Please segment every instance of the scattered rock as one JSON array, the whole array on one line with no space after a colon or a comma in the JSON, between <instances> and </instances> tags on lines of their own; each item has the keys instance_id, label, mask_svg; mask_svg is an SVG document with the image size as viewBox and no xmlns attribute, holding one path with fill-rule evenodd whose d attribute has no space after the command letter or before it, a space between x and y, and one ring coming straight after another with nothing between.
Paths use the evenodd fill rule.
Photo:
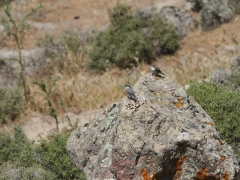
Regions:
<instances>
[{"instance_id":1,"label":"scattered rock","mask_svg":"<svg viewBox=\"0 0 240 180\"><path fill-rule=\"evenodd\" d=\"M206 31L207 30L212 30L218 27L222 24L231 21L234 14L235 13L237 13L237 6L238 8L240 3L239 0L191 0L187 0L188 3L189 1L192 5L192 10L196 12L200 12L201 18L201 22L202 30Z\"/></svg>"},{"instance_id":2,"label":"scattered rock","mask_svg":"<svg viewBox=\"0 0 240 180\"><path fill-rule=\"evenodd\" d=\"M216 69L218 70L214 70L211 74L210 76L211 78L216 84L221 85L226 85L229 80L230 75L231 74L223 69Z\"/></svg>"},{"instance_id":3,"label":"scattered rock","mask_svg":"<svg viewBox=\"0 0 240 180\"><path fill-rule=\"evenodd\" d=\"M182 10L176 7L167 6L163 8L162 8L160 12L161 16L169 23L173 25L176 29L179 37L182 38L186 36L187 32L188 29L193 30L197 28L198 27L198 23L193 17Z\"/></svg>"},{"instance_id":4,"label":"scattered rock","mask_svg":"<svg viewBox=\"0 0 240 180\"><path fill-rule=\"evenodd\" d=\"M203 4L203 7L200 13L201 15L201 22L202 30L210 30L214 29L218 27L223 23L225 23L229 22L232 18L234 14L230 7L228 5L228 1L224 0L213 0L211 1L207 1L207 2Z\"/></svg>"},{"instance_id":5,"label":"scattered rock","mask_svg":"<svg viewBox=\"0 0 240 180\"><path fill-rule=\"evenodd\" d=\"M180 85L165 78L152 77L149 73L139 79L134 88L136 94L141 102L139 107L135 108L128 108L128 104L135 103L126 97L121 100L108 110L98 116L85 126L79 127L74 130L67 141L67 148L71 161L79 168L84 170L88 180L115 179L133 180L146 179L153 179L170 180L177 179L182 180L219 179L240 180L240 173L239 160L231 147L221 140L213 121L199 105L190 97L187 94Z\"/></svg>"}]
</instances>

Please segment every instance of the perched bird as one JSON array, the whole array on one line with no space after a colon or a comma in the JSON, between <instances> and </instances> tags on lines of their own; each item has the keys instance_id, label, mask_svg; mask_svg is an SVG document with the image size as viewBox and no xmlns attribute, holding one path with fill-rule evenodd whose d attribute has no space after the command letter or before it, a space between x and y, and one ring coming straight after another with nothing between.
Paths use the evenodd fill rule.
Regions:
<instances>
[{"instance_id":1,"label":"perched bird","mask_svg":"<svg viewBox=\"0 0 240 180\"><path fill-rule=\"evenodd\" d=\"M128 85L124 85L126 93L128 94L128 97L136 102L137 100L137 98L132 88Z\"/></svg>"},{"instance_id":2,"label":"perched bird","mask_svg":"<svg viewBox=\"0 0 240 180\"><path fill-rule=\"evenodd\" d=\"M160 74L165 75L158 67L152 64L150 67L151 67L152 74L156 75Z\"/></svg>"}]
</instances>

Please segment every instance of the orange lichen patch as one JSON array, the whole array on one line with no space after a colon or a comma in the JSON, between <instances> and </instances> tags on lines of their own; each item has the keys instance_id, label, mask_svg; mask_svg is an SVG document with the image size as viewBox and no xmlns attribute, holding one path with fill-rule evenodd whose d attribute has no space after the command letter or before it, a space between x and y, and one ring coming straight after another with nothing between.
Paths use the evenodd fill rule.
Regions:
<instances>
[{"instance_id":1,"label":"orange lichen patch","mask_svg":"<svg viewBox=\"0 0 240 180\"><path fill-rule=\"evenodd\" d=\"M221 161L223 161L227 158L225 156L221 156Z\"/></svg>"},{"instance_id":2,"label":"orange lichen patch","mask_svg":"<svg viewBox=\"0 0 240 180\"><path fill-rule=\"evenodd\" d=\"M201 167L197 173L196 174L196 178L195 176L194 180L220 180L220 177L218 175L214 175L210 173L208 173L208 168L204 167L202 169Z\"/></svg>"},{"instance_id":3,"label":"orange lichen patch","mask_svg":"<svg viewBox=\"0 0 240 180\"><path fill-rule=\"evenodd\" d=\"M183 104L181 101L185 98L180 97L176 99L178 99L178 102L174 102L172 103L175 107L179 108L184 105Z\"/></svg>"},{"instance_id":4,"label":"orange lichen patch","mask_svg":"<svg viewBox=\"0 0 240 180\"><path fill-rule=\"evenodd\" d=\"M226 171L223 176L223 179L225 180L229 180L229 175Z\"/></svg>"},{"instance_id":5,"label":"orange lichen patch","mask_svg":"<svg viewBox=\"0 0 240 180\"><path fill-rule=\"evenodd\" d=\"M211 122L207 122L208 125L213 126L215 125Z\"/></svg>"},{"instance_id":6,"label":"orange lichen patch","mask_svg":"<svg viewBox=\"0 0 240 180\"><path fill-rule=\"evenodd\" d=\"M143 180L152 180L150 176L144 168L141 173L141 174L143 178Z\"/></svg>"},{"instance_id":7,"label":"orange lichen patch","mask_svg":"<svg viewBox=\"0 0 240 180\"><path fill-rule=\"evenodd\" d=\"M177 180L180 176L182 172L182 166L184 162L187 158L187 156L182 156L184 157L179 157L181 158L177 161L176 166L176 172L174 178L174 180Z\"/></svg>"}]
</instances>

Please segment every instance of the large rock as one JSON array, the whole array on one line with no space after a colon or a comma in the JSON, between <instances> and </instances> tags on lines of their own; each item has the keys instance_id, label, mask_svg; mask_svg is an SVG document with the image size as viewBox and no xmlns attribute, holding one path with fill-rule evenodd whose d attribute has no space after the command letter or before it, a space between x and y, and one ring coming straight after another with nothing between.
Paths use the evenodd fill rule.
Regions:
<instances>
[{"instance_id":1,"label":"large rock","mask_svg":"<svg viewBox=\"0 0 240 180\"><path fill-rule=\"evenodd\" d=\"M177 32L179 37L182 38L186 36L189 29L192 30L196 29L198 26L198 21L195 20L191 15L180 9L176 7L166 6L167 7L163 7L160 12L161 15L166 21L174 26Z\"/></svg>"},{"instance_id":2,"label":"large rock","mask_svg":"<svg viewBox=\"0 0 240 180\"><path fill-rule=\"evenodd\" d=\"M79 127L72 132L67 142L67 149L71 160L78 168L83 169L86 175L89 180L117 179L122 180L139 180L143 179L168 180L240 180L240 169L238 159L231 147L221 140L219 134L213 121L199 105L190 97L186 93L180 85L171 81L167 78L157 78L148 74L140 78L134 87L136 94L140 99L135 103L126 97L121 100L111 108L105 111L83 127Z\"/></svg>"},{"instance_id":3,"label":"large rock","mask_svg":"<svg viewBox=\"0 0 240 180\"><path fill-rule=\"evenodd\" d=\"M232 18L234 14L232 10L228 5L228 0L210 0L206 3L204 3L203 7L200 13L201 15L201 25L203 30L211 30L216 28L220 26L221 24L229 22Z\"/></svg>"},{"instance_id":4,"label":"large rock","mask_svg":"<svg viewBox=\"0 0 240 180\"><path fill-rule=\"evenodd\" d=\"M193 4L192 10L198 12L200 11L201 18L201 22L202 30L206 31L207 30L211 30L216 28L220 26L221 24L229 22L232 18L234 14L235 10L235 7L237 7L239 3L239 0L187 0L187 2L189 2Z\"/></svg>"}]
</instances>

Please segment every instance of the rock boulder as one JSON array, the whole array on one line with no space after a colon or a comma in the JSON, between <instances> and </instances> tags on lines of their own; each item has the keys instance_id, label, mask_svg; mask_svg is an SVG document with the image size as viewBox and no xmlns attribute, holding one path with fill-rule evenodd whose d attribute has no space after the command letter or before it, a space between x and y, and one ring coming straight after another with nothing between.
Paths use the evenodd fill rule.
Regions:
<instances>
[{"instance_id":1,"label":"rock boulder","mask_svg":"<svg viewBox=\"0 0 240 180\"><path fill-rule=\"evenodd\" d=\"M190 97L186 93L180 85L171 81L167 78L154 77L148 74L139 79L134 88L135 92L139 99L136 103L126 97L122 99L83 127L79 127L74 130L67 141L67 149L71 160L78 168L83 169L86 175L88 180L102 180L106 179L133 180L149 179L164 180L240 180L239 160L230 146L220 138L218 131L213 121L203 109Z\"/></svg>"},{"instance_id":2,"label":"rock boulder","mask_svg":"<svg viewBox=\"0 0 240 180\"><path fill-rule=\"evenodd\" d=\"M179 37L182 38L186 36L188 30L195 30L198 26L198 21L194 19L191 15L180 9L176 7L169 6L165 6L160 10L160 14L168 23L173 25L174 26Z\"/></svg>"},{"instance_id":3,"label":"rock boulder","mask_svg":"<svg viewBox=\"0 0 240 180\"><path fill-rule=\"evenodd\" d=\"M234 13L232 10L228 5L228 1L224 0L212 0L205 3L204 4L202 10L200 11L201 17L201 25L203 30L211 30L216 28L220 26L221 24L229 22L232 18L234 14Z\"/></svg>"}]
</instances>

